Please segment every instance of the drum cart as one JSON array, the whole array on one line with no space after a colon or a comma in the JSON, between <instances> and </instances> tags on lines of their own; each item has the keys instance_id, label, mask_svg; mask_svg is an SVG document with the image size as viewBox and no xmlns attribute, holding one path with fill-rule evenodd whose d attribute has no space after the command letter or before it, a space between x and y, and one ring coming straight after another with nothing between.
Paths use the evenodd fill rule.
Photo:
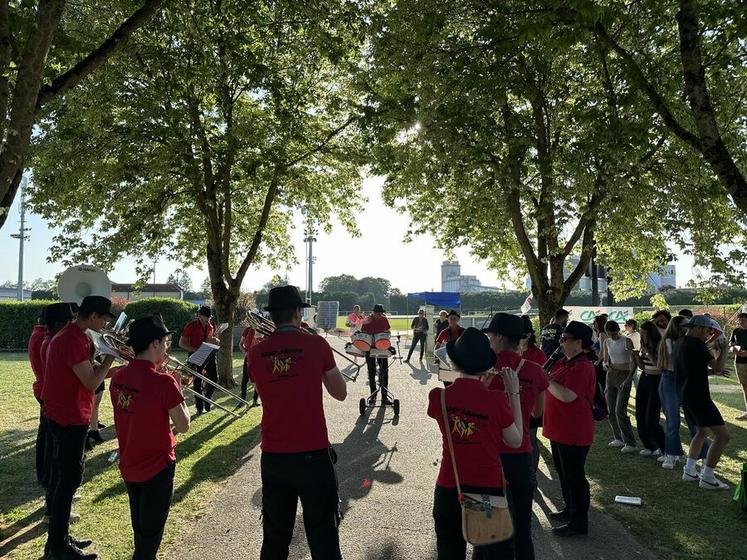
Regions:
<instances>
[{"instance_id":1,"label":"drum cart","mask_svg":"<svg viewBox=\"0 0 747 560\"><path fill-rule=\"evenodd\" d=\"M387 388L385 396L380 385L376 390L368 396L359 400L359 412L361 416L365 415L368 409L381 408L385 408L388 406L392 406L395 416L399 416L400 410L400 400ZM371 357L380 358L386 358L392 362L396 361L399 348L399 335L397 335L397 343L398 349L396 352L393 347L386 350L380 350L372 349L370 352ZM379 394L381 397L381 404L376 404ZM399 358L401 362L401 354Z\"/></svg>"}]
</instances>

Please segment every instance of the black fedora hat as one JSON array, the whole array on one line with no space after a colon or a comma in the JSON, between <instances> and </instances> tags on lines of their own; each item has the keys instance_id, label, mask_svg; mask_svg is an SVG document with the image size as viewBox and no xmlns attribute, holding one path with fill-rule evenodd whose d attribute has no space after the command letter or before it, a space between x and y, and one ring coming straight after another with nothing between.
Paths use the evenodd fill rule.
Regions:
<instances>
[{"instance_id":1,"label":"black fedora hat","mask_svg":"<svg viewBox=\"0 0 747 560\"><path fill-rule=\"evenodd\" d=\"M263 308L267 311L275 311L288 309L307 308L311 306L301 298L300 290L295 286L287 285L285 286L280 286L270 289L268 300L268 305Z\"/></svg>"},{"instance_id":2,"label":"black fedora hat","mask_svg":"<svg viewBox=\"0 0 747 560\"><path fill-rule=\"evenodd\" d=\"M93 295L84 297L80 305L79 312L85 316L86 313L96 313L101 316L108 316L114 320L115 316L112 312L111 308L112 302L107 298L103 296L97 296Z\"/></svg>"},{"instance_id":3,"label":"black fedora hat","mask_svg":"<svg viewBox=\"0 0 747 560\"><path fill-rule=\"evenodd\" d=\"M446 346L446 352L450 360L454 365L456 369L463 373L471 375L478 375L490 369L495 364L496 358L495 353L491 350L489 341L485 335L479 330L473 327L468 327L457 340L448 342Z\"/></svg>"},{"instance_id":4,"label":"black fedora hat","mask_svg":"<svg viewBox=\"0 0 747 560\"><path fill-rule=\"evenodd\" d=\"M71 321L73 317L73 312L70 305L67 303L62 302L51 304L46 307L45 318L47 326L51 329L58 323L63 323Z\"/></svg>"},{"instance_id":5,"label":"black fedora hat","mask_svg":"<svg viewBox=\"0 0 747 560\"><path fill-rule=\"evenodd\" d=\"M146 345L155 340L159 340L175 331L169 331L164 323L161 314L153 314L155 315L140 318L133 321L128 330L128 344L138 343Z\"/></svg>"},{"instance_id":6,"label":"black fedora hat","mask_svg":"<svg viewBox=\"0 0 747 560\"><path fill-rule=\"evenodd\" d=\"M372 312L377 313L385 313L385 310L382 304L375 304L373 307Z\"/></svg>"},{"instance_id":7,"label":"black fedora hat","mask_svg":"<svg viewBox=\"0 0 747 560\"><path fill-rule=\"evenodd\" d=\"M503 313L496 313L493 317L488 327L482 330L486 333L501 335L513 340L519 340L527 336L525 331L523 321L520 316Z\"/></svg>"},{"instance_id":8,"label":"black fedora hat","mask_svg":"<svg viewBox=\"0 0 747 560\"><path fill-rule=\"evenodd\" d=\"M564 330L564 334L567 334L571 336L575 339L579 339L583 342L592 342L593 334L592 328L584 323L577 321L570 321Z\"/></svg>"}]
</instances>

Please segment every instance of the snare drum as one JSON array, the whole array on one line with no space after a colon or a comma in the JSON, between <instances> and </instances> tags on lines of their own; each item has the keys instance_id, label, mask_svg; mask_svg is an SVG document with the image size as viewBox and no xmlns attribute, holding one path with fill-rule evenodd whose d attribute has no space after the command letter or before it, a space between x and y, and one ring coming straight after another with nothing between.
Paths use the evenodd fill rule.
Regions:
<instances>
[{"instance_id":1,"label":"snare drum","mask_svg":"<svg viewBox=\"0 0 747 560\"><path fill-rule=\"evenodd\" d=\"M351 337L353 345L360 350L364 352L368 351L371 349L373 342L373 336L369 334L361 332L356 332Z\"/></svg>"},{"instance_id":2,"label":"snare drum","mask_svg":"<svg viewBox=\"0 0 747 560\"><path fill-rule=\"evenodd\" d=\"M379 333L374 336L374 345L377 349L381 350L385 350L391 347L390 336L390 332L382 332L384 333Z\"/></svg>"}]
</instances>

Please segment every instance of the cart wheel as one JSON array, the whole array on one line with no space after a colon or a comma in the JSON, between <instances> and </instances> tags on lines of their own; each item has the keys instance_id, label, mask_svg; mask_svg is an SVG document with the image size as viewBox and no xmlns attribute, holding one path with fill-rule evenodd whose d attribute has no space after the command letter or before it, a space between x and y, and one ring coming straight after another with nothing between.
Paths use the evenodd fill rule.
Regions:
<instances>
[{"instance_id":1,"label":"cart wheel","mask_svg":"<svg viewBox=\"0 0 747 560\"><path fill-rule=\"evenodd\" d=\"M397 416L399 416L400 408L400 403L399 399L394 399L393 404L394 415Z\"/></svg>"},{"instance_id":2,"label":"cart wheel","mask_svg":"<svg viewBox=\"0 0 747 560\"><path fill-rule=\"evenodd\" d=\"M366 400L362 397L359 402L359 411L361 416L365 415L366 409Z\"/></svg>"}]
</instances>

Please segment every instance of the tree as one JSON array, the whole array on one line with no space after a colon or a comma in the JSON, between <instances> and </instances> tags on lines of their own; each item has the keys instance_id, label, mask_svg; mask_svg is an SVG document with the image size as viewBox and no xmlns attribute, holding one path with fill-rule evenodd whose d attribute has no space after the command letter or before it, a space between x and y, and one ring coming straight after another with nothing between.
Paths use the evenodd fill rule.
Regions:
<instances>
[{"instance_id":1,"label":"tree","mask_svg":"<svg viewBox=\"0 0 747 560\"><path fill-rule=\"evenodd\" d=\"M358 293L358 279L352 275L346 274L335 276L331 276L324 279L319 283L319 287L322 292L351 292Z\"/></svg>"},{"instance_id":2,"label":"tree","mask_svg":"<svg viewBox=\"0 0 747 560\"><path fill-rule=\"evenodd\" d=\"M192 280L189 274L182 268L178 268L170 274L167 280L167 283L172 283L178 285L183 291L187 292L191 292L193 289L193 285Z\"/></svg>"},{"instance_id":3,"label":"tree","mask_svg":"<svg viewBox=\"0 0 747 560\"><path fill-rule=\"evenodd\" d=\"M135 41L121 63L100 73L63 101L55 104L55 112L39 127L32 197L35 211L60 223L63 231L52 249L53 258L86 257L105 266L125 254L133 255L142 265L166 249L185 266L204 262L208 269L212 297L220 321L232 325L241 285L250 267L263 261L274 267L292 257L288 234L294 212L304 206L308 218L329 230L331 213L355 211L351 204L358 185L355 99L346 83L361 44L357 3L337 2L247 1L187 1L176 10L163 12ZM231 328L221 339L219 370L222 381L232 385ZM83 232L94 229L91 242L82 238ZM351 217L343 213L339 218L350 227Z\"/></svg>"},{"instance_id":4,"label":"tree","mask_svg":"<svg viewBox=\"0 0 747 560\"><path fill-rule=\"evenodd\" d=\"M106 63L113 55L122 50L134 32L146 23L158 10L165 0L146 0L135 4L140 7L133 12L131 1L113 2L84 2L67 4L65 0L41 0L37 2L12 2L0 0L0 228L5 223L21 179L34 125L45 113L49 102L60 97Z\"/></svg>"}]
</instances>

